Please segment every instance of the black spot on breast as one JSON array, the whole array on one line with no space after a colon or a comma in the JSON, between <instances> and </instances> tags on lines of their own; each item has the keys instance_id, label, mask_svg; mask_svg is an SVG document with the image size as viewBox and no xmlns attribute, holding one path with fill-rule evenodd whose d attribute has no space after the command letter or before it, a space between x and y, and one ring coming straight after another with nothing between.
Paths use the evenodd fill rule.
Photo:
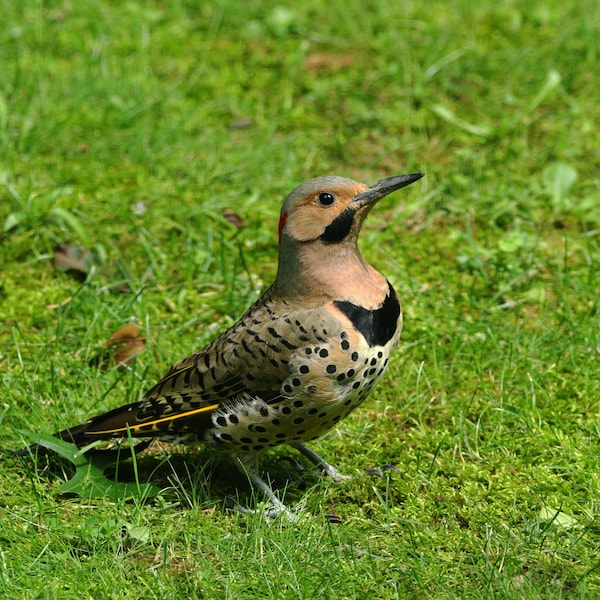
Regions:
<instances>
[{"instance_id":1,"label":"black spot on breast","mask_svg":"<svg viewBox=\"0 0 600 600\"><path fill-rule=\"evenodd\" d=\"M388 293L381 307L374 310L369 310L348 301L335 301L334 304L339 310L349 318L355 328L360 332L371 347L376 345L383 346L393 337L396 332L398 319L401 311L400 304L392 286L388 283Z\"/></svg>"}]
</instances>

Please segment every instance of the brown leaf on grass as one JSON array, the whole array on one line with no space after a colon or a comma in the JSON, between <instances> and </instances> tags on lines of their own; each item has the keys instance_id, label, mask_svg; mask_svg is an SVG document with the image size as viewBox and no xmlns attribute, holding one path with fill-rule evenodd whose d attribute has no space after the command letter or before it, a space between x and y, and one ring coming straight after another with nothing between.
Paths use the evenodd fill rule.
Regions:
<instances>
[{"instance_id":1,"label":"brown leaf on grass","mask_svg":"<svg viewBox=\"0 0 600 600\"><path fill-rule=\"evenodd\" d=\"M124 367L132 361L134 356L141 352L145 349L146 338L140 336L140 329L134 325L130 324L126 324L113 333L103 347L104 349L101 353L91 359L89 364L98 366L105 371L111 366Z\"/></svg>"},{"instance_id":2,"label":"brown leaf on grass","mask_svg":"<svg viewBox=\"0 0 600 600\"><path fill-rule=\"evenodd\" d=\"M64 244L59 244L53 247L54 257L54 263L56 268L61 271L69 273L80 279L85 279L89 271L89 267L93 259L93 255L91 251L85 248L81 248L76 246Z\"/></svg>"},{"instance_id":3,"label":"brown leaf on grass","mask_svg":"<svg viewBox=\"0 0 600 600\"><path fill-rule=\"evenodd\" d=\"M337 71L345 69L352 66L356 61L355 57L352 53L338 54L333 54L321 52L315 52L307 56L305 60L304 66L308 72L319 73L327 71Z\"/></svg>"},{"instance_id":4,"label":"brown leaf on grass","mask_svg":"<svg viewBox=\"0 0 600 600\"><path fill-rule=\"evenodd\" d=\"M229 209L224 209L222 212L222 216L228 221L234 225L238 229L244 226L244 222L242 218L238 214L233 211Z\"/></svg>"}]
</instances>

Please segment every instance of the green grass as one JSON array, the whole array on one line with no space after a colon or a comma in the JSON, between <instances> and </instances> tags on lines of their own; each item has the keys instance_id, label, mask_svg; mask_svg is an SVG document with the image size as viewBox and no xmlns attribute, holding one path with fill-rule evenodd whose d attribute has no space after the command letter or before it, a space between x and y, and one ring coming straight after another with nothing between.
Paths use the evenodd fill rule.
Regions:
<instances>
[{"instance_id":1,"label":"green grass","mask_svg":"<svg viewBox=\"0 0 600 600\"><path fill-rule=\"evenodd\" d=\"M600 597L600 311L600 110L599 65L600 15L595 1L453 2L308 2L285 5L265 2L0 1L0 417L3 448L19 448L22 430L50 433L136 397L178 359L199 348L236 319L275 276L277 215L284 195L304 179L335 173L368 182L393 174L424 170L427 178L382 202L368 220L360 243L367 258L395 284L407 315L403 343L384 381L367 404L312 446L356 479L342 485L298 475L272 453L263 460L289 505L305 507L300 523L292 524L227 511L228 495L251 507L262 504L234 468L203 450L159 449L137 460L138 477L159 487L159 496L146 502L60 496L57 489L66 472L3 455L0 465L0 595L7 598L591 598ZM89 363L111 334L127 322L136 322L147 338L147 348L127 370L103 370ZM61 242L91 249L96 261L84 283L53 267L53 247ZM361 475L362 469L391 462L401 470L377 481ZM244 222L238 229L223 217L223 210L235 211ZM328 512L340 516L341 524L327 523Z\"/></svg>"}]
</instances>

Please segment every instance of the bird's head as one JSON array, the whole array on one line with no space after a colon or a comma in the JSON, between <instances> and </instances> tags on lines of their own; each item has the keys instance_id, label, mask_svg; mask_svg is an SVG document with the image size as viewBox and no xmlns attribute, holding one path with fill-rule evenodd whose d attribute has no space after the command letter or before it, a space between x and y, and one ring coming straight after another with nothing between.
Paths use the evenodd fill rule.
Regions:
<instances>
[{"instance_id":1,"label":"bird's head","mask_svg":"<svg viewBox=\"0 0 600 600\"><path fill-rule=\"evenodd\" d=\"M359 279L361 270L368 267L357 249L357 240L363 222L375 203L387 195L420 179L424 174L416 173L391 177L366 185L343 177L327 176L312 179L298 186L287 196L282 207L279 225L279 238L280 244L279 267L276 285L278 290L289 295L298 294L304 291L318 295L332 293L325 289L329 282L339 290L355 283L342 280L354 274L355 281Z\"/></svg>"},{"instance_id":2,"label":"bird's head","mask_svg":"<svg viewBox=\"0 0 600 600\"><path fill-rule=\"evenodd\" d=\"M334 244L357 239L362 223L375 203L385 196L420 179L424 174L417 173L390 177L379 181L371 185L366 185L343 177L327 176L312 179L296 187L287 197L282 207L279 225L279 239L282 244L287 237L292 242L305 242L320 241L327 244Z\"/></svg>"}]
</instances>

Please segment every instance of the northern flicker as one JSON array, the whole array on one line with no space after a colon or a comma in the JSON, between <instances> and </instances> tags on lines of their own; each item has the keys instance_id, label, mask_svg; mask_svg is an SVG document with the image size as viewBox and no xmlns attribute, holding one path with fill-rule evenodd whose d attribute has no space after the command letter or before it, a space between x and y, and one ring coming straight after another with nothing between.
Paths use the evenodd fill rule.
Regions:
<instances>
[{"instance_id":1,"label":"northern flicker","mask_svg":"<svg viewBox=\"0 0 600 600\"><path fill-rule=\"evenodd\" d=\"M402 325L401 305L391 284L363 258L356 243L362 225L375 203L385 196L422 178L422 173L390 177L369 185L336 176L317 177L296 187L283 202L279 224L279 259L276 280L234 325L199 352L173 366L167 374L138 401L91 418L83 424L57 433L58 437L82 446L98 439L127 438L157 438L170 441L206 443L230 454L259 490L264 491L278 513L287 509L259 474L256 457L262 450L288 443L335 480L343 477L335 468L303 444L327 432L362 403L385 372L391 352L399 341Z\"/></svg>"}]
</instances>

